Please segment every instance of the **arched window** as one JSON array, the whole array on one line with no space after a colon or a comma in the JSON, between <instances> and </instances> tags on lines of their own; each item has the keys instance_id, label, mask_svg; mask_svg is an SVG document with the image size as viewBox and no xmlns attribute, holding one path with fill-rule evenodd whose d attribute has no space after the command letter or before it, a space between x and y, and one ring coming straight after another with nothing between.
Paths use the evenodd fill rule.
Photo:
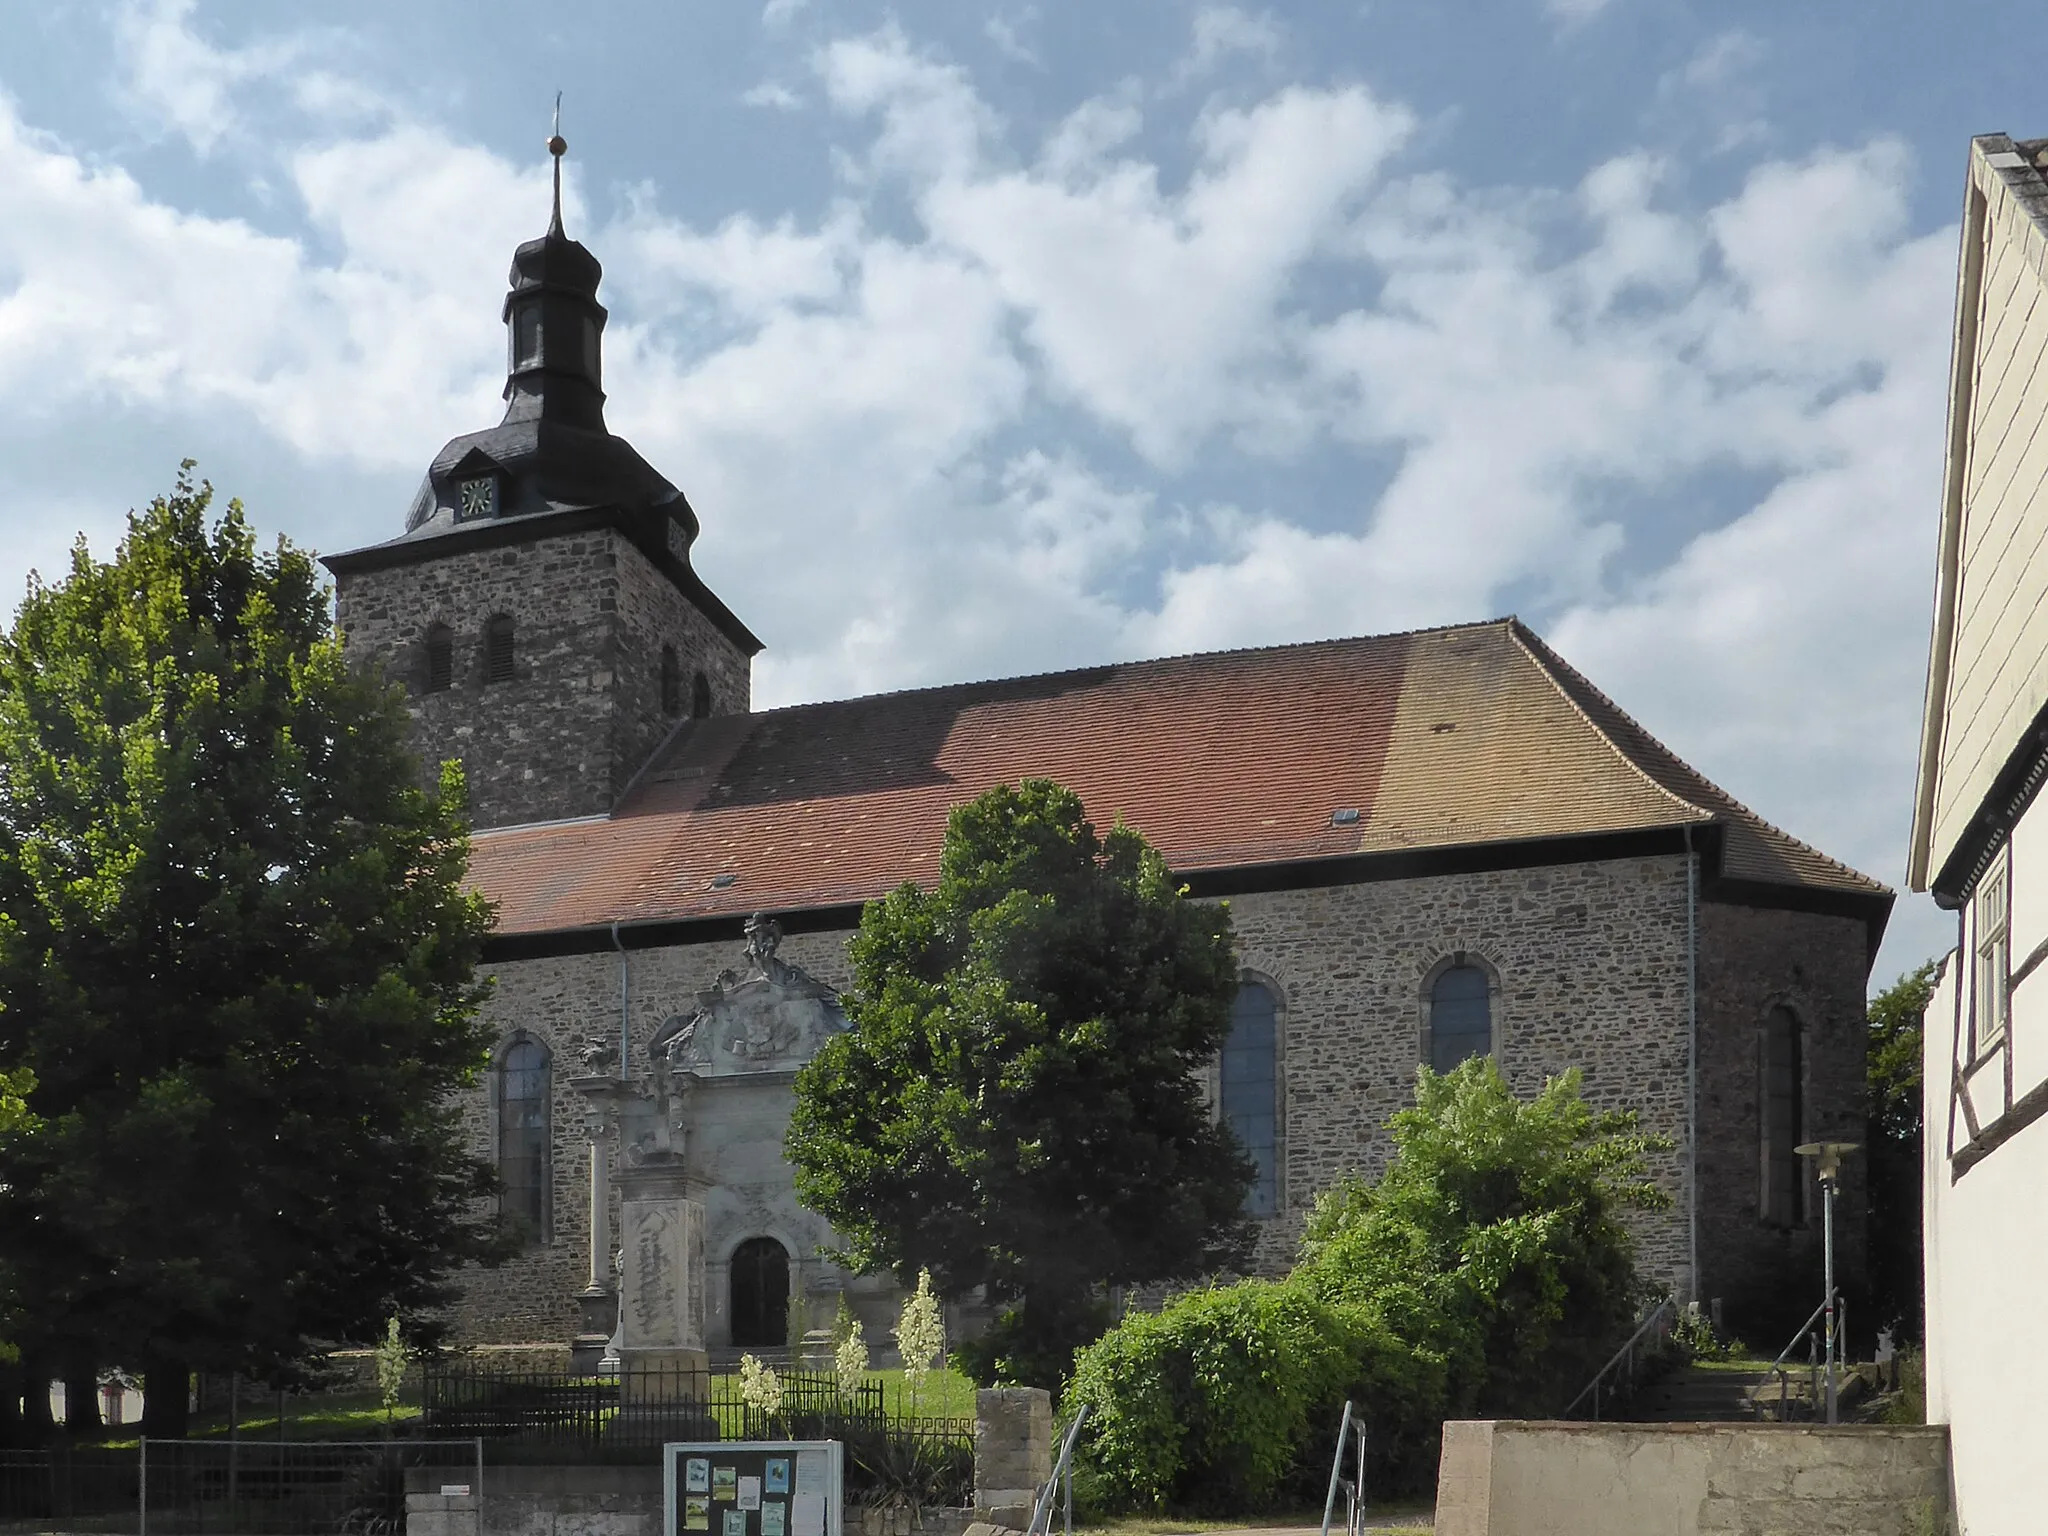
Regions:
<instances>
[{"instance_id":1,"label":"arched window","mask_svg":"<svg viewBox=\"0 0 2048 1536\"><path fill-rule=\"evenodd\" d=\"M692 683L691 708L691 717L699 719L709 717L712 709L712 697L710 684L704 673L700 671L694 675Z\"/></svg>"},{"instance_id":2,"label":"arched window","mask_svg":"<svg viewBox=\"0 0 2048 1536\"><path fill-rule=\"evenodd\" d=\"M510 615L500 613L491 617L485 625L485 657L484 680L486 684L508 683L514 679L515 646L514 622Z\"/></svg>"},{"instance_id":3,"label":"arched window","mask_svg":"<svg viewBox=\"0 0 2048 1536\"><path fill-rule=\"evenodd\" d=\"M1429 995L1429 1064L1437 1073L1447 1073L1472 1057L1490 1054L1493 1049L1490 978L1482 968L1459 958L1436 975Z\"/></svg>"},{"instance_id":4,"label":"arched window","mask_svg":"<svg viewBox=\"0 0 2048 1536\"><path fill-rule=\"evenodd\" d=\"M545 1047L531 1039L519 1039L506 1050L500 1060L498 1076L498 1167L501 1184L501 1212L505 1221L532 1243L546 1240L549 1149L550 1061Z\"/></svg>"},{"instance_id":5,"label":"arched window","mask_svg":"<svg viewBox=\"0 0 2048 1536\"><path fill-rule=\"evenodd\" d=\"M428 626L424 641L425 663L424 692L446 691L452 686L453 659L453 633L446 624L435 622Z\"/></svg>"},{"instance_id":6,"label":"arched window","mask_svg":"<svg viewBox=\"0 0 2048 1536\"><path fill-rule=\"evenodd\" d=\"M789 1267L787 1251L772 1237L755 1237L740 1244L731 1257L729 1282L730 1294L731 1345L735 1347L779 1347L788 1343Z\"/></svg>"},{"instance_id":7,"label":"arched window","mask_svg":"<svg viewBox=\"0 0 2048 1536\"><path fill-rule=\"evenodd\" d=\"M681 713L681 693L679 661L674 645L664 644L661 651L660 672L660 701L663 714L672 718Z\"/></svg>"},{"instance_id":8,"label":"arched window","mask_svg":"<svg viewBox=\"0 0 2048 1536\"><path fill-rule=\"evenodd\" d=\"M1761 1165L1760 1218L1767 1223L1787 1227L1803 1224L1805 1217L1801 1160L1794 1149L1801 1142L1803 1129L1802 1054L1799 1022L1791 1010L1779 1004L1768 1012L1759 1035L1759 1104Z\"/></svg>"},{"instance_id":9,"label":"arched window","mask_svg":"<svg viewBox=\"0 0 2048 1536\"><path fill-rule=\"evenodd\" d=\"M1231 1011L1231 1026L1220 1059L1220 1105L1222 1118L1242 1145L1257 1171L1247 1198L1247 1215L1269 1218L1278 1212L1278 1003L1273 991L1258 981L1247 981L1239 990Z\"/></svg>"}]
</instances>

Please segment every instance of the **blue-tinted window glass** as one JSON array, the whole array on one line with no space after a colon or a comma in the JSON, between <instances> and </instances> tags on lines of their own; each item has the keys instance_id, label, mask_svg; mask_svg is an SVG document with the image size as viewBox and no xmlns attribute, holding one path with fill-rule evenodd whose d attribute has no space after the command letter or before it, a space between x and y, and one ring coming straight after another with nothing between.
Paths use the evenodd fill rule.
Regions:
<instances>
[{"instance_id":1,"label":"blue-tinted window glass","mask_svg":"<svg viewBox=\"0 0 2048 1536\"><path fill-rule=\"evenodd\" d=\"M1439 1073L1449 1072L1469 1058L1490 1053L1492 1046L1489 986L1485 973L1476 966L1460 965L1447 968L1438 976L1432 988L1430 1014L1430 1065Z\"/></svg>"},{"instance_id":2,"label":"blue-tinted window glass","mask_svg":"<svg viewBox=\"0 0 2048 1536\"><path fill-rule=\"evenodd\" d=\"M1270 990L1253 982L1241 988L1233 1006L1231 1028L1221 1056L1221 1116L1243 1146L1257 1171L1247 1201L1248 1214L1264 1218L1277 1214L1277 1004Z\"/></svg>"},{"instance_id":3,"label":"blue-tinted window glass","mask_svg":"<svg viewBox=\"0 0 2048 1536\"><path fill-rule=\"evenodd\" d=\"M551 1075L547 1053L538 1043L528 1040L513 1045L501 1059L499 1089L499 1170L502 1188L501 1208L508 1223L536 1242L544 1237L548 1149L548 1117Z\"/></svg>"}]
</instances>

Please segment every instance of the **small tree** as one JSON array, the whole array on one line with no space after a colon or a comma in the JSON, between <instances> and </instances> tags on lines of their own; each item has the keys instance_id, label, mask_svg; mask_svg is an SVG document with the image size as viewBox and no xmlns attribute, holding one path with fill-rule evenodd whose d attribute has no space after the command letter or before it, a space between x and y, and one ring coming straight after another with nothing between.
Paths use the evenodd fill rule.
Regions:
<instances>
[{"instance_id":1,"label":"small tree","mask_svg":"<svg viewBox=\"0 0 2048 1536\"><path fill-rule=\"evenodd\" d=\"M1869 1315L1878 1325L1896 1328L1901 1339L1919 1339L1923 1325L1922 1104L1923 1016L1933 989L1936 966L1932 960L1903 975L1868 1004L1868 1242L1871 1294Z\"/></svg>"},{"instance_id":2,"label":"small tree","mask_svg":"<svg viewBox=\"0 0 2048 1536\"><path fill-rule=\"evenodd\" d=\"M849 951L855 977L845 1002L852 1027L829 1041L799 1074L787 1145L801 1198L843 1234L857 1270L889 1269L905 1282L925 1268L948 1296L982 1285L1006 1311L981 1347L961 1355L978 1378L1056 1382L1078 1346L1107 1323L1101 1287L1187 1279L1232 1264L1246 1251L1249 1161L1205 1105L1198 1078L1222 1045L1239 979L1225 909L1186 900L1159 854L1122 824L1099 838L1075 794L1043 779L994 790L951 813L935 888L907 885L867 907Z\"/></svg>"}]
</instances>

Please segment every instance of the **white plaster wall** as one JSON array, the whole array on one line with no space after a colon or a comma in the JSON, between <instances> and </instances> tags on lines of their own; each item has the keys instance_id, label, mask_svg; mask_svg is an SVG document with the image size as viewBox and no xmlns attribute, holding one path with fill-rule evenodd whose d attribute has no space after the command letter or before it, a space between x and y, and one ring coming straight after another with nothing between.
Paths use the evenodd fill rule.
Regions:
<instances>
[{"instance_id":1,"label":"white plaster wall","mask_svg":"<svg viewBox=\"0 0 2048 1536\"><path fill-rule=\"evenodd\" d=\"M1925 1181L1928 1422L1950 1425L1954 1497L1961 1536L2038 1536L2048 1522L2048 1400L2042 1393L2042 1299L2048 1295L2048 1119L2025 1127L1958 1176L1952 1173L1950 1126L1957 1032L1967 971L1952 956L1926 1014L1924 1098L1927 1131ZM2014 1018L2014 1033L2043 1026ZM1967 1130L1958 1122L1953 1133L1957 1145L1967 1140ZM2048 998L2048 977L2033 992Z\"/></svg>"}]
</instances>

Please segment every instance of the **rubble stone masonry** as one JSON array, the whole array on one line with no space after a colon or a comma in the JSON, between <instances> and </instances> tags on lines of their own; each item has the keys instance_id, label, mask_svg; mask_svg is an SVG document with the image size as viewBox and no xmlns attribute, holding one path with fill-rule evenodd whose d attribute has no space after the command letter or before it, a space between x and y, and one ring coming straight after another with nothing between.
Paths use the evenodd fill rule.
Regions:
<instances>
[{"instance_id":1,"label":"rubble stone masonry","mask_svg":"<svg viewBox=\"0 0 2048 1536\"><path fill-rule=\"evenodd\" d=\"M474 824L483 827L605 813L674 723L660 711L660 654L664 642L677 647L686 712L692 675L702 670L711 686L714 714L749 709L749 661L626 537L609 528L536 538L527 544L436 554L417 563L348 574L337 581L337 617L352 661L375 664L408 689L413 743L430 782L444 759L460 759L467 774ZM514 620L515 664L511 682L485 683L484 629L491 616L503 613ZM426 693L425 635L435 621L448 625L454 638L451 687Z\"/></svg>"},{"instance_id":2,"label":"rubble stone masonry","mask_svg":"<svg viewBox=\"0 0 2048 1536\"><path fill-rule=\"evenodd\" d=\"M1282 1209L1264 1229L1256 1267L1270 1273L1288 1267L1314 1195L1345 1172L1378 1173L1391 1153L1386 1121L1411 1100L1416 1064L1424 1057L1427 981L1439 963L1461 954L1493 975L1497 1058L1515 1091L1532 1094L1548 1076L1577 1065L1594 1106L1637 1110L1644 1128L1672 1142L1653 1169L1672 1206L1638 1221L1645 1270L1684 1291L1691 1243L1686 1167L1689 1008L1687 860L1671 854L1238 895L1230 900L1243 965L1282 996ZM1809 1131L1861 1140L1864 927L1851 919L1704 903L1698 907L1702 1296L1726 1296L1734 1313L1818 1288L1818 1221L1789 1233L1758 1224L1759 1150L1756 1032L1772 1004L1792 1006L1808 1034L1806 1096ZM617 1038L621 996L619 955L611 952L499 963L486 1013L503 1042L522 1030L554 1051L553 1210L549 1241L467 1286L459 1331L474 1343L566 1339L575 1327L571 1297L585 1282L588 1161L579 1101L568 1085L588 1040ZM630 1010L637 1054L657 1027L741 959L739 940L630 951ZM844 933L790 934L779 955L834 987L849 980ZM467 1130L482 1153L493 1145L491 1091L484 1083L467 1105ZM1861 1181L1853 1182L1842 1210L1845 1231L1860 1224ZM767 1116L759 1134L779 1148L784 1116ZM1858 1273L1861 1245L1845 1237L1844 1274Z\"/></svg>"}]
</instances>

